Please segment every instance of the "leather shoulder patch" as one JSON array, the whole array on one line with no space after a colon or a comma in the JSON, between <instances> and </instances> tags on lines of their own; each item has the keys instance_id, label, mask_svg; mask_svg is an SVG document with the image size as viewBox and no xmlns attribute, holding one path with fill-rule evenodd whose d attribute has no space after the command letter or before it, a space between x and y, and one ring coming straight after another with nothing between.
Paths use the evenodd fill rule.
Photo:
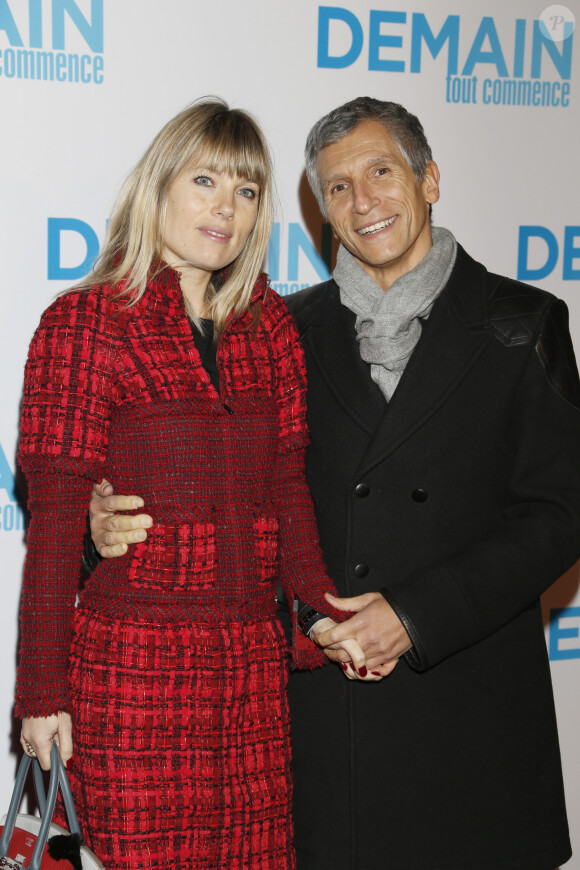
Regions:
<instances>
[{"instance_id":1,"label":"leather shoulder patch","mask_svg":"<svg viewBox=\"0 0 580 870\"><path fill-rule=\"evenodd\" d=\"M568 311L565 303L558 299L549 309L535 342L535 350L543 366L551 386L559 395L580 410L580 380L576 363L573 346L568 326Z\"/></svg>"},{"instance_id":2,"label":"leather shoulder patch","mask_svg":"<svg viewBox=\"0 0 580 870\"><path fill-rule=\"evenodd\" d=\"M538 328L546 311L555 298L549 293L511 279L502 278L488 304L489 325L492 331L499 340L507 346L513 345L530 344L534 342Z\"/></svg>"},{"instance_id":3,"label":"leather shoulder patch","mask_svg":"<svg viewBox=\"0 0 580 870\"><path fill-rule=\"evenodd\" d=\"M528 344L533 346L551 387L567 402L580 409L580 381L568 324L568 311L565 303L547 292L507 278L502 278L489 302L489 326L497 338L506 346Z\"/></svg>"}]
</instances>

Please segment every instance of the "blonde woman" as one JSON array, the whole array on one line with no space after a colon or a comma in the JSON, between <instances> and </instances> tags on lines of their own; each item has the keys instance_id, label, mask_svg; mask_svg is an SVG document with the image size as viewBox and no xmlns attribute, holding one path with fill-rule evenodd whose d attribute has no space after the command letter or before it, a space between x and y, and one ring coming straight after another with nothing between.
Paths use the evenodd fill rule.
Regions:
<instances>
[{"instance_id":1,"label":"blonde woman","mask_svg":"<svg viewBox=\"0 0 580 870\"><path fill-rule=\"evenodd\" d=\"M302 472L306 441L304 364L293 322L260 269L271 226L271 166L264 138L252 118L214 98L190 106L163 128L127 180L113 214L107 243L87 284L63 295L45 312L31 345L25 379L19 458L28 479L32 515L21 605L21 643L16 702L25 750L48 768L51 742L57 740L63 760L72 757L71 779L85 837L109 870L160 868L293 868L286 646L275 612L275 583L278 579L289 596L332 618L324 592L333 591L318 548L313 513ZM156 520L146 540L123 559L104 561L86 584L76 608L78 561L90 488L104 475L121 491L141 493ZM308 640L297 663L314 668L322 653ZM56 528L71 532L66 554L57 544ZM349 641L353 661L365 665L359 648Z\"/></svg>"}]
</instances>

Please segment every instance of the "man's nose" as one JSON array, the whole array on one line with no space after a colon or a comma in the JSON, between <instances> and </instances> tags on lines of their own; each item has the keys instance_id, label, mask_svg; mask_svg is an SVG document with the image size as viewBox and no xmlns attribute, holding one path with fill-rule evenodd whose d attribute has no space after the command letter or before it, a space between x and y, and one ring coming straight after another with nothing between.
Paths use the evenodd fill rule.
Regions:
<instances>
[{"instance_id":1,"label":"man's nose","mask_svg":"<svg viewBox=\"0 0 580 870\"><path fill-rule=\"evenodd\" d=\"M371 184L365 181L360 181L353 184L353 194L352 208L354 212L361 214L367 214L378 202L378 197Z\"/></svg>"}]
</instances>

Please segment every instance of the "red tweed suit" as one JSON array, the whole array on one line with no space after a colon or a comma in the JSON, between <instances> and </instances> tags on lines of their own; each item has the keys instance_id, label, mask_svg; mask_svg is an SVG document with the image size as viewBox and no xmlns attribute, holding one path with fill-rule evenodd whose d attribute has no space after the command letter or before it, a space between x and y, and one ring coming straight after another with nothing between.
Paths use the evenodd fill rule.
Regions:
<instances>
[{"instance_id":1,"label":"red tweed suit","mask_svg":"<svg viewBox=\"0 0 580 870\"><path fill-rule=\"evenodd\" d=\"M322 591L333 588L325 573L302 467L306 441L304 364L294 325L282 302L260 278L252 302L262 308L257 332L250 312L229 322L218 345L219 396L202 367L186 317L177 273L165 268L133 309L115 297L118 288L104 287L63 295L45 312L31 345L25 379L19 460L28 477L31 518L21 609L21 643L16 702L18 715L48 715L60 709L72 712L74 745L73 788L86 838L109 870L125 868L285 868L294 868L290 814L289 725L286 697L286 650L275 612L275 579L279 579L288 594L329 613ZM86 508L92 481L106 475L120 492L140 493L155 522L147 540L121 559L104 561L90 578L75 610ZM321 655L314 647L303 664L314 667Z\"/></svg>"}]
</instances>

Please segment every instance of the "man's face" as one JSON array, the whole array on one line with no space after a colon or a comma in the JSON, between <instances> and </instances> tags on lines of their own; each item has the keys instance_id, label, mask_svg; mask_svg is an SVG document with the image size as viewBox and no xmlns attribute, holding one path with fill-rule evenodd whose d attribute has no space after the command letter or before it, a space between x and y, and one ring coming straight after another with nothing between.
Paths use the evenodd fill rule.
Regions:
<instances>
[{"instance_id":1,"label":"man's face","mask_svg":"<svg viewBox=\"0 0 580 870\"><path fill-rule=\"evenodd\" d=\"M387 290L396 279L417 266L432 246L429 205L439 199L439 173L435 162L428 163L423 180L420 184L392 137L379 121L366 120L337 142L321 150L316 161L329 220L336 236L382 289Z\"/></svg>"}]
</instances>

